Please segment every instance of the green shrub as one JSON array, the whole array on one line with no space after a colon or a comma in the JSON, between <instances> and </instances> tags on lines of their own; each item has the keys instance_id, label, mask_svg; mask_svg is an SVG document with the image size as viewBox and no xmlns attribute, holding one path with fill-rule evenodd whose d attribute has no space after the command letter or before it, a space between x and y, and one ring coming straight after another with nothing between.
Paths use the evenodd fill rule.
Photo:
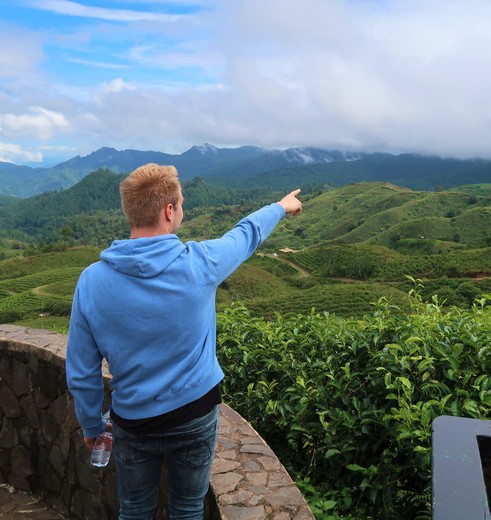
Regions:
<instances>
[{"instance_id":1,"label":"green shrub","mask_svg":"<svg viewBox=\"0 0 491 520\"><path fill-rule=\"evenodd\" d=\"M373 312L358 320L339 317L328 313L319 314L278 316L270 321L254 317L243 307L234 307L218 314L218 355L227 374L223 384L224 398L250 421L272 446L292 474L316 489L315 500L321 519L343 517L389 519L430 518L431 426L433 419L442 414L484 419L491 416L491 315L484 299L470 310L441 307L436 296L431 303L422 304L419 286L415 281L412 313L404 314L381 297Z\"/></svg>"},{"instance_id":2,"label":"green shrub","mask_svg":"<svg viewBox=\"0 0 491 520\"><path fill-rule=\"evenodd\" d=\"M45 307L45 311L50 314L58 316L70 316L71 312L72 303L70 301L60 300L54 300L47 303Z\"/></svg>"},{"instance_id":3,"label":"green shrub","mask_svg":"<svg viewBox=\"0 0 491 520\"><path fill-rule=\"evenodd\" d=\"M23 317L22 313L12 310L3 310L5 311L0 310L0 324L14 323L19 320Z\"/></svg>"}]
</instances>

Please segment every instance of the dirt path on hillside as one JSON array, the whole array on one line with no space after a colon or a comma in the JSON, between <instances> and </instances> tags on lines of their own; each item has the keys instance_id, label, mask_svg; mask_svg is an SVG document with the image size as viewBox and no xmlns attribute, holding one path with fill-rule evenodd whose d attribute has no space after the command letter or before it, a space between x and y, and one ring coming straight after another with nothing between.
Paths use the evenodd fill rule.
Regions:
<instances>
[{"instance_id":1,"label":"dirt path on hillside","mask_svg":"<svg viewBox=\"0 0 491 520\"><path fill-rule=\"evenodd\" d=\"M352 284L359 283L363 282L363 280L356 279L343 277L331 277L332 280L338 281L344 283Z\"/></svg>"},{"instance_id":2,"label":"dirt path on hillside","mask_svg":"<svg viewBox=\"0 0 491 520\"><path fill-rule=\"evenodd\" d=\"M274 253L256 253L260 256L266 256L280 261L292 267L299 272L302 278L307 278L313 276L310 272L284 257ZM362 280L355 279L344 277L330 277L331 280L338 282L350 284L354 284L362 282Z\"/></svg>"},{"instance_id":3,"label":"dirt path on hillside","mask_svg":"<svg viewBox=\"0 0 491 520\"><path fill-rule=\"evenodd\" d=\"M276 253L261 253L257 252L257 256L263 256L272 258L280 261L294 268L301 276L301 278L307 278L313 276L310 272L291 261L284 256ZM491 278L491 275L486 274L485 272L479 272L469 276L459 276L449 277L449 279L460 279L463 281L480 281ZM342 283L353 284L364 282L373 282L373 280L365 280L343 277L330 277L331 280ZM421 278L422 282L432 281L434 278Z\"/></svg>"},{"instance_id":4,"label":"dirt path on hillside","mask_svg":"<svg viewBox=\"0 0 491 520\"><path fill-rule=\"evenodd\" d=\"M292 267L297 271L299 272L302 278L306 278L312 276L310 272L302 268L296 264L282 256L272 253L258 253L259 256L266 256L280 261Z\"/></svg>"}]
</instances>

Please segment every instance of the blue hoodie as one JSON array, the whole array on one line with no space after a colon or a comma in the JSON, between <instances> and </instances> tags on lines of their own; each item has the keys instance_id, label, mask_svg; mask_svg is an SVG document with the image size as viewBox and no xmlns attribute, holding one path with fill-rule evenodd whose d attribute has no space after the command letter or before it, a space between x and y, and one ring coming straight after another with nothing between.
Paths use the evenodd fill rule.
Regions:
<instances>
[{"instance_id":1,"label":"blue hoodie","mask_svg":"<svg viewBox=\"0 0 491 520\"><path fill-rule=\"evenodd\" d=\"M130 419L154 417L185 405L201 397L219 383L224 376L216 357L216 331L215 298L217 286L244 262L271 232L285 213L281 205L274 203L259 210L245 218L220 239L182 243L176 235L170 234L153 237L114 241L110 247L101 253L101 260L85 269L81 275L74 294L67 349L66 366L68 387L74 398L77 418L86 437L95 437L106 428L100 414L104 393L101 369L103 357L107 360L112 378L112 407L119 416Z\"/></svg>"}]
</instances>

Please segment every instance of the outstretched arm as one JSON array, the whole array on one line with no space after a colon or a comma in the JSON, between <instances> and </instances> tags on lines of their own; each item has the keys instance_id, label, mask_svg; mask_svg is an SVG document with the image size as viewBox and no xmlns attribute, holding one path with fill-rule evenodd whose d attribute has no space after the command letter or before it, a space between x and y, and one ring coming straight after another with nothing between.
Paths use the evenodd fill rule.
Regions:
<instances>
[{"instance_id":1,"label":"outstretched arm","mask_svg":"<svg viewBox=\"0 0 491 520\"><path fill-rule=\"evenodd\" d=\"M287 214L297 215L302 209L302 204L297 197L301 189L296 189L277 202L264 207L244 218L231 230L219 239L204 241L199 244L199 248L205 252L209 268L205 271L209 281L218 284L237 269L239 265L252 255L255 250L269 235L280 220Z\"/></svg>"}]
</instances>

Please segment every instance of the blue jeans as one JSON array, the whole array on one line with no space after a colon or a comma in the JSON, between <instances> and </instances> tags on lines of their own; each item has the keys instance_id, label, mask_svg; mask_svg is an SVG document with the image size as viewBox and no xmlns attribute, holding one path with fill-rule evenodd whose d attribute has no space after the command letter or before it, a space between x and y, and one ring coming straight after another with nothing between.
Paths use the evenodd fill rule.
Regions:
<instances>
[{"instance_id":1,"label":"blue jeans","mask_svg":"<svg viewBox=\"0 0 491 520\"><path fill-rule=\"evenodd\" d=\"M152 520L158 501L158 491L161 477L162 465L165 461L168 466L168 495L169 519L203 520L204 498L208 490L211 465L213 461L218 430L219 407L215 406L210 413L171 430L147 434L132 434L113 424L113 452L115 461L120 509L119 520L137 519L142 520Z\"/></svg>"}]
</instances>

